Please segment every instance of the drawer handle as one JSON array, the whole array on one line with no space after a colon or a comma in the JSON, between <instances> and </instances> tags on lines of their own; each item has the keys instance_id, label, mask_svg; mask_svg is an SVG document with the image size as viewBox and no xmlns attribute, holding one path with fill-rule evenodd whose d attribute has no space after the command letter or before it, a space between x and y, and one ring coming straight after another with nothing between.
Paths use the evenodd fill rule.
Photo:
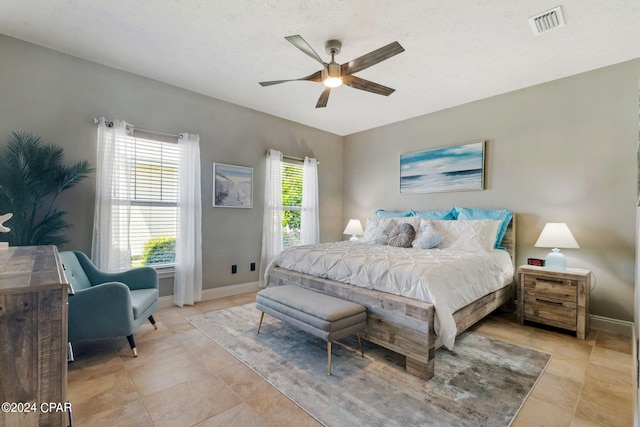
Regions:
<instances>
[{"instance_id":1,"label":"drawer handle","mask_svg":"<svg viewBox=\"0 0 640 427\"><path fill-rule=\"evenodd\" d=\"M549 301L544 299L538 298L536 298L536 301L539 302L547 304L551 304L561 306L564 304L561 302L553 301Z\"/></svg>"},{"instance_id":2,"label":"drawer handle","mask_svg":"<svg viewBox=\"0 0 640 427\"><path fill-rule=\"evenodd\" d=\"M561 285L572 285L572 283L564 280L561 280L557 279L557 280L545 278L536 278L537 283L538 282L542 282L553 283Z\"/></svg>"}]
</instances>

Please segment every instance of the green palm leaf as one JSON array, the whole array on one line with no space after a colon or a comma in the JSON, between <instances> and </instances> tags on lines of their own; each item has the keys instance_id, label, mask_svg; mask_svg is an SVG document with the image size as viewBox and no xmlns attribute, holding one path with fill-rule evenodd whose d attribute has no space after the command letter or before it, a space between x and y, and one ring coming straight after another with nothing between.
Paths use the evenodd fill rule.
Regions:
<instances>
[{"instance_id":1,"label":"green palm leaf","mask_svg":"<svg viewBox=\"0 0 640 427\"><path fill-rule=\"evenodd\" d=\"M69 241L62 233L71 226L65 220L66 211L57 209L56 204L57 198L60 193L72 187L87 177L93 170L86 160L69 166L63 165L63 148L53 145L45 145L40 137L27 132L13 132L0 152L0 214L10 212L14 214L6 224L12 231L0 234L0 241L8 241L11 246L34 245L61 245Z\"/></svg>"}]
</instances>

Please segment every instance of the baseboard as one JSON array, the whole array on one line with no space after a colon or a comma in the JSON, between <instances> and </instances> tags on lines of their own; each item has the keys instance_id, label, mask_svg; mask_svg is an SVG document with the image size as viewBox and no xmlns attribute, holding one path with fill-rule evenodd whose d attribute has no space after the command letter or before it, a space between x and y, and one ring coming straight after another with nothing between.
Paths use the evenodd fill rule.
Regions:
<instances>
[{"instance_id":1,"label":"baseboard","mask_svg":"<svg viewBox=\"0 0 640 427\"><path fill-rule=\"evenodd\" d=\"M203 290L202 293L202 301L237 295L245 293L257 291L259 288L259 282L250 282L248 283L238 284ZM159 297L158 308L167 308L173 306L173 295Z\"/></svg>"},{"instance_id":2,"label":"baseboard","mask_svg":"<svg viewBox=\"0 0 640 427\"><path fill-rule=\"evenodd\" d=\"M602 330L610 332L629 337L632 337L634 333L634 326L633 322L626 321L594 315L590 315L590 328Z\"/></svg>"}]
</instances>

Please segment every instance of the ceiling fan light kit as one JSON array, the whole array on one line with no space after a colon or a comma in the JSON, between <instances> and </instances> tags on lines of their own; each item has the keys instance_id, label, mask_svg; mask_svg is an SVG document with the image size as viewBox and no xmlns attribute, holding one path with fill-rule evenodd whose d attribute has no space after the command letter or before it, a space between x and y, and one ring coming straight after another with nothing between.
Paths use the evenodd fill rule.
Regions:
<instances>
[{"instance_id":1,"label":"ceiling fan light kit","mask_svg":"<svg viewBox=\"0 0 640 427\"><path fill-rule=\"evenodd\" d=\"M328 40L325 44L325 50L327 54L331 55L331 62L327 64L322 74L323 83L326 87L333 88L341 86L342 84L341 65L335 62L335 55L339 54L341 49L341 42L338 40Z\"/></svg>"},{"instance_id":2,"label":"ceiling fan light kit","mask_svg":"<svg viewBox=\"0 0 640 427\"><path fill-rule=\"evenodd\" d=\"M405 50L397 41L343 64L338 64L335 60L335 55L340 54L342 43L338 40L328 40L325 44L325 52L332 56L329 63L324 62L305 40L300 35L286 36L285 39L291 43L308 56L319 62L323 66L322 70L305 77L295 79L260 82L260 86L268 86L293 81L303 81L322 82L326 87L317 102L316 108L322 108L326 107L331 88L337 88L343 84L353 88L381 95L388 96L396 90L355 76L356 72L361 71L400 53Z\"/></svg>"}]
</instances>

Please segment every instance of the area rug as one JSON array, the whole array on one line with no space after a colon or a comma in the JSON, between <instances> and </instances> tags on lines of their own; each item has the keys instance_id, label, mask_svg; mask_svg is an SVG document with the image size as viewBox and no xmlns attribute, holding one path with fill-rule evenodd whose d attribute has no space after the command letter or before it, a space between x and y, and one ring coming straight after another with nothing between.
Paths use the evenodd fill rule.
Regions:
<instances>
[{"instance_id":1,"label":"area rug","mask_svg":"<svg viewBox=\"0 0 640 427\"><path fill-rule=\"evenodd\" d=\"M260 313L253 303L187 318L189 322L258 374L324 425L330 426L506 426L510 424L550 360L550 355L497 340L490 339L473 332L465 332L458 337L453 352L442 348L436 351L435 377L428 381L421 380L404 372L402 356L364 340L365 357L360 357L356 337L350 337L333 344L332 359L332 376L327 376L327 359L326 342L266 315L259 335L256 330Z\"/></svg>"}]
</instances>

